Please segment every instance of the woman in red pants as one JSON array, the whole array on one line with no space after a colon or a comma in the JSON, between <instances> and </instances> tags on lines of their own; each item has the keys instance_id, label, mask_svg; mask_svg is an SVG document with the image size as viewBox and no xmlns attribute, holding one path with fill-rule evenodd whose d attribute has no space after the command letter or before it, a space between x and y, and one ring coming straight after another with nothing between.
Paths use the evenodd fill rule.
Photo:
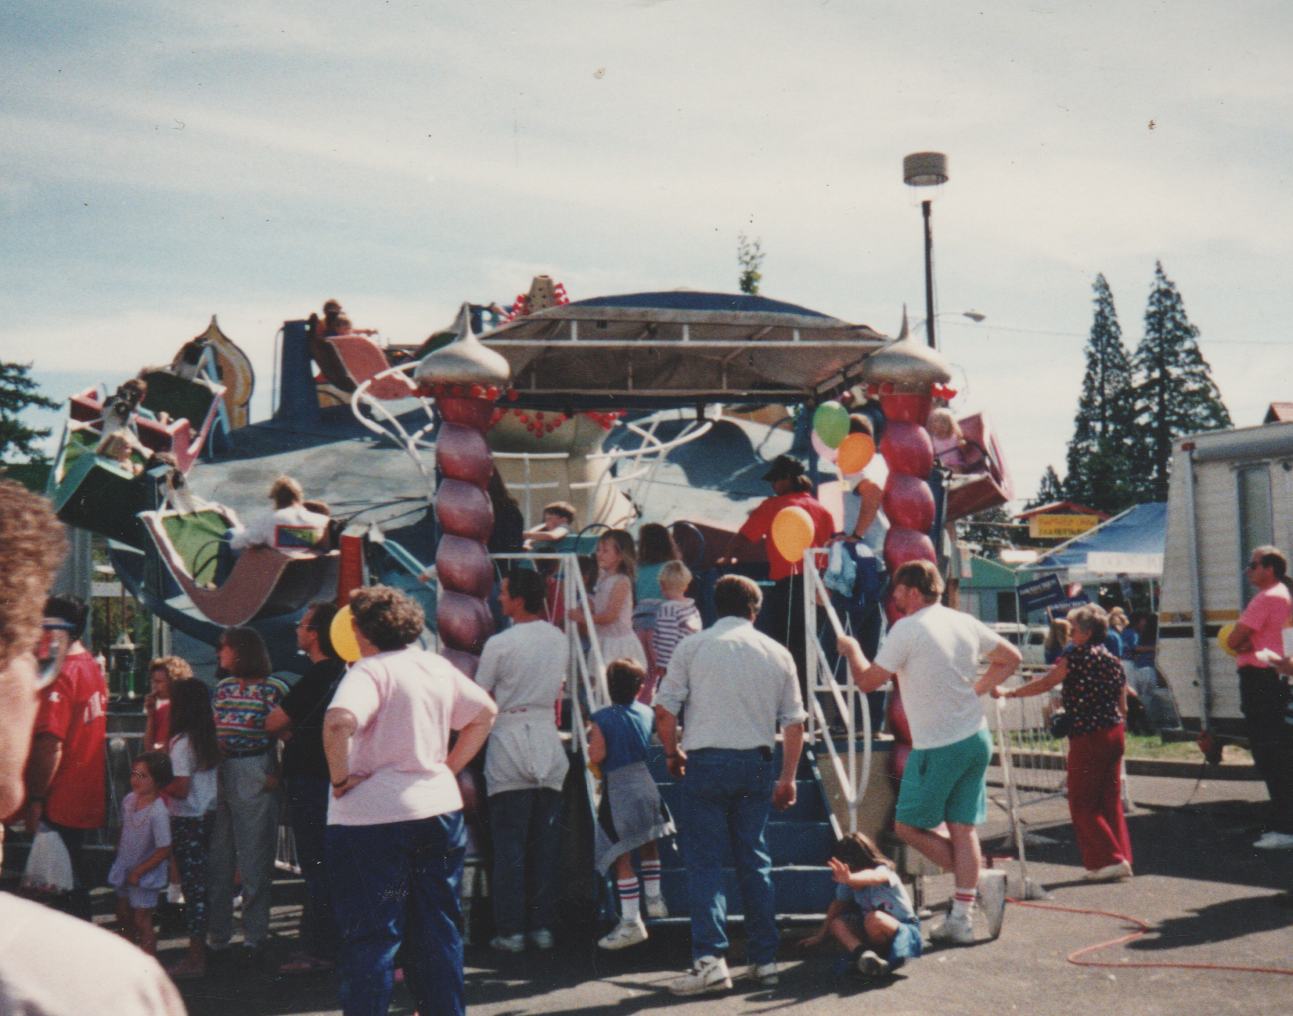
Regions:
<instances>
[{"instance_id":1,"label":"woman in red pants","mask_svg":"<svg viewBox=\"0 0 1293 1016\"><path fill-rule=\"evenodd\" d=\"M1120 782L1125 743L1126 685L1122 665L1103 645L1108 629L1107 614L1093 605L1079 608L1068 615L1072 641L1048 673L1015 689L993 689L995 697L1014 698L1042 694L1061 683L1064 709L1070 718L1067 791L1071 817L1088 880L1113 881L1132 877L1130 840L1121 804Z\"/></svg>"}]
</instances>

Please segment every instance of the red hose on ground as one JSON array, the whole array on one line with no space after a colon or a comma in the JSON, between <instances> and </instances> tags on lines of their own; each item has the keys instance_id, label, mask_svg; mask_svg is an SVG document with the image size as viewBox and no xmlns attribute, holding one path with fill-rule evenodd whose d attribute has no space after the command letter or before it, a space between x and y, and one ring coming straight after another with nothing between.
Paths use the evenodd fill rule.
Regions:
<instances>
[{"instance_id":1,"label":"red hose on ground","mask_svg":"<svg viewBox=\"0 0 1293 1016\"><path fill-rule=\"evenodd\" d=\"M1293 969L1250 967L1219 964L1173 962L1122 962L1083 960L1079 957L1138 939L1149 932L1149 925L1137 918L1100 910L1077 908L1023 901L1009 900L1012 905L1079 914L1109 917L1139 926L1139 930L1110 940L1084 947L1068 954L1065 960L1076 965L1119 968L1166 968L1208 970L1293 975Z\"/></svg>"}]
</instances>

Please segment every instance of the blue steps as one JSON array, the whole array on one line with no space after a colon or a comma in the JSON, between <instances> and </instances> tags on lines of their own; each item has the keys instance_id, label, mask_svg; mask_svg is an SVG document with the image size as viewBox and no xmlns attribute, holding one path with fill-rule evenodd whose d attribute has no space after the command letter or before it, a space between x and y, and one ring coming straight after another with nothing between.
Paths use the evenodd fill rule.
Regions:
<instances>
[{"instance_id":1,"label":"blue steps","mask_svg":"<svg viewBox=\"0 0 1293 1016\"><path fill-rule=\"evenodd\" d=\"M823 915L834 897L834 887L826 860L835 841L827 800L817 779L811 750L805 747L796 776L796 803L784 812L772 811L767 830L768 847L773 861L772 876L779 918L811 918ZM662 890L671 915L669 921L686 920L689 916L686 872L676 837L660 842ZM647 764L676 823L681 822L681 786L669 775L662 748L654 748ZM722 858L728 919L741 919L743 902L732 860L730 844L725 844ZM608 880L608 894L614 902L612 883ZM774 763L780 766L780 746Z\"/></svg>"}]
</instances>

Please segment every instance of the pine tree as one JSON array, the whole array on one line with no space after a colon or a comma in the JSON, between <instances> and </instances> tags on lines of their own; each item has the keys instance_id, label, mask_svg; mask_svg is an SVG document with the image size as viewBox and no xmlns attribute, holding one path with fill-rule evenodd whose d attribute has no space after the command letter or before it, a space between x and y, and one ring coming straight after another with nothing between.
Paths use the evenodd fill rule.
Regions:
<instances>
[{"instance_id":1,"label":"pine tree","mask_svg":"<svg viewBox=\"0 0 1293 1016\"><path fill-rule=\"evenodd\" d=\"M12 461L15 455L30 461L43 461L47 457L32 445L34 441L49 436L50 429L34 429L23 424L18 416L28 408L58 409L59 404L39 394L37 383L28 375L32 364L0 363L0 461Z\"/></svg>"},{"instance_id":2,"label":"pine tree","mask_svg":"<svg viewBox=\"0 0 1293 1016\"><path fill-rule=\"evenodd\" d=\"M1053 467L1048 465L1039 485L1037 495L1031 500L1026 503L1025 508L1030 509L1059 502L1067 499L1067 494Z\"/></svg>"},{"instance_id":3,"label":"pine tree","mask_svg":"<svg viewBox=\"0 0 1293 1016\"><path fill-rule=\"evenodd\" d=\"M1130 418L1132 376L1111 291L1104 276L1100 274L1093 285L1095 312L1086 351L1086 373L1075 419L1074 434L1068 446L1066 478L1063 485L1064 497L1086 506L1113 513L1130 504L1132 495L1126 479L1131 471Z\"/></svg>"},{"instance_id":4,"label":"pine tree","mask_svg":"<svg viewBox=\"0 0 1293 1016\"><path fill-rule=\"evenodd\" d=\"M1134 382L1133 423L1136 432L1134 485L1140 501L1166 500L1172 441L1179 436L1232 426L1231 419L1197 345L1198 329L1189 322L1182 299L1173 282L1166 277L1159 261L1145 316L1145 334L1132 360Z\"/></svg>"}]
</instances>

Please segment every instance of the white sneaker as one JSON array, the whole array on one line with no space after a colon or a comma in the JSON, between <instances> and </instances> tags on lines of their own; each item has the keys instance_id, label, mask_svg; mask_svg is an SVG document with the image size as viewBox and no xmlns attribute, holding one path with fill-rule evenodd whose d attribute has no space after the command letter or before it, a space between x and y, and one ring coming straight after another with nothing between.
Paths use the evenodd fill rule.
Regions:
<instances>
[{"instance_id":1,"label":"white sneaker","mask_svg":"<svg viewBox=\"0 0 1293 1016\"><path fill-rule=\"evenodd\" d=\"M497 936L490 941L490 948L498 952L519 953L525 950L525 936L522 932L507 936Z\"/></svg>"},{"instance_id":2,"label":"white sneaker","mask_svg":"<svg viewBox=\"0 0 1293 1016\"><path fill-rule=\"evenodd\" d=\"M621 920L612 931L598 941L597 947L608 950L619 950L646 941L648 935L647 930L640 916L636 918Z\"/></svg>"},{"instance_id":3,"label":"white sneaker","mask_svg":"<svg viewBox=\"0 0 1293 1016\"><path fill-rule=\"evenodd\" d=\"M1003 920L1007 895L1007 872L989 869L981 872L978 884L978 898L980 907L986 919L990 938L995 939L999 936Z\"/></svg>"},{"instance_id":4,"label":"white sneaker","mask_svg":"<svg viewBox=\"0 0 1293 1016\"><path fill-rule=\"evenodd\" d=\"M1094 870L1088 870L1083 877L1089 881L1102 882L1123 880L1132 877L1133 873L1131 865L1125 860Z\"/></svg>"},{"instance_id":5,"label":"white sneaker","mask_svg":"<svg viewBox=\"0 0 1293 1016\"><path fill-rule=\"evenodd\" d=\"M930 942L945 942L958 945L969 944L974 941L974 933L972 924L969 919L955 915L949 914L941 923L930 932Z\"/></svg>"},{"instance_id":6,"label":"white sneaker","mask_svg":"<svg viewBox=\"0 0 1293 1016\"><path fill-rule=\"evenodd\" d=\"M890 973L890 965L887 960L881 958L874 951L866 950L861 954L856 962L856 968L864 977L876 977Z\"/></svg>"},{"instance_id":7,"label":"white sneaker","mask_svg":"<svg viewBox=\"0 0 1293 1016\"><path fill-rule=\"evenodd\" d=\"M668 908L662 895L657 896L646 896L644 900L644 908L647 919L658 920L668 918L669 914Z\"/></svg>"},{"instance_id":8,"label":"white sneaker","mask_svg":"<svg viewBox=\"0 0 1293 1016\"><path fill-rule=\"evenodd\" d=\"M1252 845L1256 848L1270 850L1280 850L1293 848L1293 835L1273 831L1266 833Z\"/></svg>"},{"instance_id":9,"label":"white sneaker","mask_svg":"<svg viewBox=\"0 0 1293 1016\"><path fill-rule=\"evenodd\" d=\"M548 950L553 948L555 943L553 934L551 930L544 928L542 929L532 930L529 935L529 940L531 945L540 950Z\"/></svg>"},{"instance_id":10,"label":"white sneaker","mask_svg":"<svg viewBox=\"0 0 1293 1016\"><path fill-rule=\"evenodd\" d=\"M672 982L670 988L674 994L686 996L731 989L733 985L725 959L721 957L703 957L697 961L691 971Z\"/></svg>"},{"instance_id":11,"label":"white sneaker","mask_svg":"<svg viewBox=\"0 0 1293 1016\"><path fill-rule=\"evenodd\" d=\"M747 966L743 975L744 979L754 981L761 985L769 987L776 986L779 982L779 967L775 961L765 964L751 964Z\"/></svg>"}]
</instances>

